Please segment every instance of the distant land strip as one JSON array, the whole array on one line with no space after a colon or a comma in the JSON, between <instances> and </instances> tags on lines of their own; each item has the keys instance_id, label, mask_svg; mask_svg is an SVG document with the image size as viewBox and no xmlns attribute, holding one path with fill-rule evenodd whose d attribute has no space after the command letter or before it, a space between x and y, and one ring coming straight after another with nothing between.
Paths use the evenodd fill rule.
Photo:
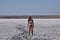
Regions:
<instances>
[{"instance_id":1,"label":"distant land strip","mask_svg":"<svg viewBox=\"0 0 60 40\"><path fill-rule=\"evenodd\" d=\"M60 18L60 15L32 15L31 14L32 18L37 19L43 19L46 18L44 19L48 18L46 19L55 18ZM0 19L5 19L3 18L10 19L26 19L29 18L27 17L31 15L21 15L23 16L0 16Z\"/></svg>"}]
</instances>

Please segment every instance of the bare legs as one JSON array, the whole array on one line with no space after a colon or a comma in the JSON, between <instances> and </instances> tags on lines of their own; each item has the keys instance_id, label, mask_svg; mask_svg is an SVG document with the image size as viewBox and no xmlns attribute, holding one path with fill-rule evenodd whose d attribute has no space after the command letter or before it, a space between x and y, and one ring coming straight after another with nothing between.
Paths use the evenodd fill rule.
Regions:
<instances>
[{"instance_id":1,"label":"bare legs","mask_svg":"<svg viewBox=\"0 0 60 40\"><path fill-rule=\"evenodd\" d=\"M31 32L33 36L33 27L31 27Z\"/></svg>"},{"instance_id":2,"label":"bare legs","mask_svg":"<svg viewBox=\"0 0 60 40\"><path fill-rule=\"evenodd\" d=\"M33 27L31 26L29 26L29 36L31 32L32 36L33 34Z\"/></svg>"}]
</instances>

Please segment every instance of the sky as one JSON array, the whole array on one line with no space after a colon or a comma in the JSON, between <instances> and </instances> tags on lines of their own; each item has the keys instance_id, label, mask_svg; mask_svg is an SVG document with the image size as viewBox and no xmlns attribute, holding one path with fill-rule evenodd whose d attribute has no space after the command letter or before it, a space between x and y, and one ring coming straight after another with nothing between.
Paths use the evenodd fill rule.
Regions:
<instances>
[{"instance_id":1,"label":"sky","mask_svg":"<svg viewBox=\"0 0 60 40\"><path fill-rule=\"evenodd\" d=\"M0 15L60 15L60 0L0 0Z\"/></svg>"}]
</instances>

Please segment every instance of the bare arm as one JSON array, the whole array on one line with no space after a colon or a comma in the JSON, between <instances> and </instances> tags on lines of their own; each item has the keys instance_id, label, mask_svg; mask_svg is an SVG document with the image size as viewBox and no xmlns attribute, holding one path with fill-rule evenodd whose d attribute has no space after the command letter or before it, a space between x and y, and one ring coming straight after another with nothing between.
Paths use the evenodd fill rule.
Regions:
<instances>
[{"instance_id":1,"label":"bare arm","mask_svg":"<svg viewBox=\"0 0 60 40\"><path fill-rule=\"evenodd\" d=\"M34 20L33 22L33 28L34 26Z\"/></svg>"},{"instance_id":2,"label":"bare arm","mask_svg":"<svg viewBox=\"0 0 60 40\"><path fill-rule=\"evenodd\" d=\"M28 21L27 28L29 27L29 23Z\"/></svg>"}]
</instances>

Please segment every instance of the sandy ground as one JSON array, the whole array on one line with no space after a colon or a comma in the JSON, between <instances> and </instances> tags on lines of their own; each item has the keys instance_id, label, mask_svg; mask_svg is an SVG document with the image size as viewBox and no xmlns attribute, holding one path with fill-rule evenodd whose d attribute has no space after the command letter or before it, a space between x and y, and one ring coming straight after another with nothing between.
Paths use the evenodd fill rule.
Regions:
<instances>
[{"instance_id":1,"label":"sandy ground","mask_svg":"<svg viewBox=\"0 0 60 40\"><path fill-rule=\"evenodd\" d=\"M28 34L27 23L27 19L0 19L0 40L60 40L60 19L34 19L34 25L35 23L34 27L35 25L34 30L34 35L32 36L30 35L29 37Z\"/></svg>"}]
</instances>

